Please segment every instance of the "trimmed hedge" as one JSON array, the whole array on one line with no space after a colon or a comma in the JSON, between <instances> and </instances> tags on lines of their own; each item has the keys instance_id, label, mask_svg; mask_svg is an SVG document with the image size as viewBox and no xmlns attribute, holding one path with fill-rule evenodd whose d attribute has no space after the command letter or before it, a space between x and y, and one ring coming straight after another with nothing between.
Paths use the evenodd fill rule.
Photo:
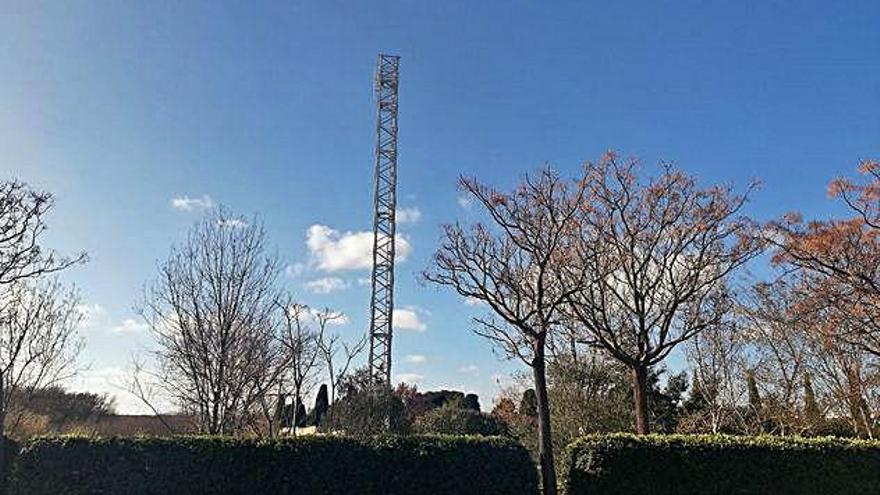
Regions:
<instances>
[{"instance_id":1,"label":"trimmed hedge","mask_svg":"<svg viewBox=\"0 0 880 495\"><path fill-rule=\"evenodd\" d=\"M880 494L880 442L826 438L746 437L699 435L638 436L626 434L584 437L567 448L568 469L566 483L567 495L627 495L631 494L672 495L710 494L843 495Z\"/></svg>"},{"instance_id":2,"label":"trimmed hedge","mask_svg":"<svg viewBox=\"0 0 880 495\"><path fill-rule=\"evenodd\" d=\"M9 477L16 460L16 458L19 448L18 443L8 437L4 437L2 447L2 464L0 464L0 495L5 495L7 492L9 484Z\"/></svg>"},{"instance_id":3,"label":"trimmed hedge","mask_svg":"<svg viewBox=\"0 0 880 495\"><path fill-rule=\"evenodd\" d=\"M11 495L83 494L128 495L224 494L228 495L335 494L383 495L394 494L453 495L464 494L485 495L532 494L538 492L535 469L526 451L516 443L500 438L416 436L412 437L379 437L359 439L332 437L304 437L272 441L247 440L215 437L186 437L119 439L96 439L61 437L36 439L25 445L19 455L13 479Z\"/></svg>"}]
</instances>

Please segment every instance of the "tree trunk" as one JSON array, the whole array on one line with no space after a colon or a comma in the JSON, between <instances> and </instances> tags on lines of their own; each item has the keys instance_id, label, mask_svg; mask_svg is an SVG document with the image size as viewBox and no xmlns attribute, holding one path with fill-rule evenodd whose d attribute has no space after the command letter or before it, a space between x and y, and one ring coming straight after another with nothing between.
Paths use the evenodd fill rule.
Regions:
<instances>
[{"instance_id":1,"label":"tree trunk","mask_svg":"<svg viewBox=\"0 0 880 495\"><path fill-rule=\"evenodd\" d=\"M6 459L6 452L7 444L5 434L6 406L7 404L6 398L5 377L3 370L0 370L0 490L6 490L6 479L5 477L7 472Z\"/></svg>"},{"instance_id":2,"label":"tree trunk","mask_svg":"<svg viewBox=\"0 0 880 495\"><path fill-rule=\"evenodd\" d=\"M643 365L635 365L631 367L632 377L633 394L635 406L635 419L636 433L640 435L646 435L650 433L650 428L648 416L648 400L647 379L648 373L647 366Z\"/></svg>"},{"instance_id":3,"label":"tree trunk","mask_svg":"<svg viewBox=\"0 0 880 495\"><path fill-rule=\"evenodd\" d=\"M535 345L535 353L532 365L534 377L538 417L538 447L542 479L543 495L556 495L557 491L555 467L552 443L550 420L550 411L547 390L545 362L545 338L540 338Z\"/></svg>"}]
</instances>

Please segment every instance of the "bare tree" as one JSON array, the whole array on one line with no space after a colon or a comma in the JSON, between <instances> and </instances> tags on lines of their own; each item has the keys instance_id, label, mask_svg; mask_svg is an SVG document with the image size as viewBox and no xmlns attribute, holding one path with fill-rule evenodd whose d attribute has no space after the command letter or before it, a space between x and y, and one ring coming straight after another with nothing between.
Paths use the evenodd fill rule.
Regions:
<instances>
[{"instance_id":1,"label":"bare tree","mask_svg":"<svg viewBox=\"0 0 880 495\"><path fill-rule=\"evenodd\" d=\"M339 333L331 333L327 330L329 325L335 325L345 321L345 315L329 308L325 308L316 312L314 316L318 326L318 346L325 369L329 383L329 403L333 404L336 399L338 386L348 374L353 360L362 353L367 343L367 334L362 334L359 340L352 342L345 341ZM333 409L328 409L328 424L332 424Z\"/></svg>"},{"instance_id":2,"label":"bare tree","mask_svg":"<svg viewBox=\"0 0 880 495\"><path fill-rule=\"evenodd\" d=\"M9 412L17 409L20 413L35 390L52 386L76 373L75 362L82 348L82 341L75 331L83 315L78 309L79 297L73 289L66 289L57 281L34 283L20 280L8 286L2 294L3 311L0 315L0 423L13 431L21 417L8 418Z\"/></svg>"},{"instance_id":3,"label":"bare tree","mask_svg":"<svg viewBox=\"0 0 880 495\"><path fill-rule=\"evenodd\" d=\"M317 375L320 370L318 335L310 323L314 317L309 307L296 301L291 294L286 294L276 299L275 306L281 317L279 338L284 354L285 368L282 373L281 377L279 398L282 402L286 391L290 391L293 398L293 424L291 430L295 434L297 425L303 418L299 418L300 405L304 404L303 396L309 393L314 385Z\"/></svg>"},{"instance_id":4,"label":"bare tree","mask_svg":"<svg viewBox=\"0 0 880 495\"><path fill-rule=\"evenodd\" d=\"M132 362L132 371L125 384L125 390L139 401L151 411L154 416L158 419L169 435L177 435L177 431L166 418L167 414L162 412L157 404L161 399L163 392L163 384L156 381L157 374L148 369L141 356L135 356Z\"/></svg>"},{"instance_id":5,"label":"bare tree","mask_svg":"<svg viewBox=\"0 0 880 495\"><path fill-rule=\"evenodd\" d=\"M169 258L160 265L158 278L145 290L139 311L149 325L156 340L157 377L164 389L182 410L197 417L201 432L216 434L238 432L257 415L261 399L276 385L284 367L284 349L278 344L277 323L273 313L277 296L275 286L280 265L278 258L267 251L265 230L258 221L230 215L223 207L210 212L192 228L185 242L172 248Z\"/></svg>"},{"instance_id":6,"label":"bare tree","mask_svg":"<svg viewBox=\"0 0 880 495\"><path fill-rule=\"evenodd\" d=\"M812 362L811 373L815 380L823 412L830 418L848 418L853 435L875 439L880 432L880 360L860 346L839 339L827 338L827 332L811 332L806 335L813 358ZM848 320L842 324L850 324Z\"/></svg>"},{"instance_id":7,"label":"bare tree","mask_svg":"<svg viewBox=\"0 0 880 495\"><path fill-rule=\"evenodd\" d=\"M23 346L28 340L42 338L41 332L58 330L53 324L45 320L56 318L40 308L39 316L25 312L38 310L33 305L38 303L42 304L41 308L59 309L65 299L76 299L73 292L63 295L56 281L41 286L33 281L87 260L84 252L69 258L43 246L41 240L47 228L45 217L55 204L51 193L36 191L21 181L2 181L0 185L0 306L0 317L5 328L1 352L6 360L0 368L0 397L8 398L12 391L8 385L21 381L21 377L8 376L13 365L23 372L19 358L22 352L29 352ZM5 418L6 404L4 398L0 403L0 419ZM32 321L22 321L25 316L31 317ZM0 420L0 431L5 424ZM37 352L42 353L45 349L40 348ZM51 334L47 339L52 340Z\"/></svg>"},{"instance_id":8,"label":"bare tree","mask_svg":"<svg viewBox=\"0 0 880 495\"><path fill-rule=\"evenodd\" d=\"M842 430L841 420L848 418L852 435L872 437L878 428L876 414L879 380L877 356L841 335L857 335L858 331L847 328L854 320L840 313L838 305L827 306L826 293L818 292L809 274L797 272L770 283L758 284L746 293L738 310L745 330L749 366L762 393L760 416L765 427L782 434L820 434L831 426L835 432ZM837 424L828 424L825 418L829 418Z\"/></svg>"},{"instance_id":9,"label":"bare tree","mask_svg":"<svg viewBox=\"0 0 880 495\"><path fill-rule=\"evenodd\" d=\"M445 225L441 245L434 256L433 267L423 274L428 281L454 289L461 296L485 303L495 316L476 318L476 333L488 339L510 357L518 357L532 369L538 409L538 445L544 494L555 495L557 491L550 421L550 406L547 394L546 365L545 356L549 333L559 324L561 306L578 287L575 278L561 279L555 267L570 250L571 235L576 229L575 215L581 205L582 189L572 186L549 168L541 170L535 177L526 177L512 193L506 194L468 178L461 178L460 187L478 201L488 215L491 224L476 223L468 231L459 224Z\"/></svg>"},{"instance_id":10,"label":"bare tree","mask_svg":"<svg viewBox=\"0 0 880 495\"><path fill-rule=\"evenodd\" d=\"M807 339L809 322L795 310L793 299L795 295L791 288L783 279L770 283L760 283L745 292L737 311L743 324L749 355L749 368L761 392L762 410L757 412L765 426L781 434L801 434L806 432L806 427L799 414L799 407L803 400L803 385L814 358Z\"/></svg>"},{"instance_id":11,"label":"bare tree","mask_svg":"<svg viewBox=\"0 0 880 495\"><path fill-rule=\"evenodd\" d=\"M707 328L693 337L686 345L686 356L695 385L691 391L692 402L702 405L699 411L688 411L693 415L685 419L687 431L708 431L715 434L741 430L744 425L743 408L747 393L745 379L748 369L745 338L735 321L724 321L717 325Z\"/></svg>"},{"instance_id":12,"label":"bare tree","mask_svg":"<svg viewBox=\"0 0 880 495\"><path fill-rule=\"evenodd\" d=\"M585 167L585 197L578 214L580 244L577 249L577 262L562 265L567 271L576 268L589 282L570 295L568 309L571 321L585 343L598 346L631 369L633 384L637 433L649 433L647 385L648 368L664 360L675 347L706 328L716 325L730 308L725 286L728 276L761 251L761 245L753 234L755 224L740 213L747 196L734 194L729 187L698 188L695 179L664 164L661 176L644 182L638 178L639 166L635 159L622 161L610 152L597 164L587 163Z\"/></svg>"},{"instance_id":13,"label":"bare tree","mask_svg":"<svg viewBox=\"0 0 880 495\"><path fill-rule=\"evenodd\" d=\"M27 184L16 180L0 182L0 295L5 311L13 307L18 294L27 289L10 289L11 285L30 284L31 290L37 290L32 282L48 274L61 271L75 264L87 261L85 252L71 257L60 255L42 245L42 237L47 228L45 217L55 204L51 193L32 190ZM7 399L14 391L7 386L18 379L9 375L11 371L0 368L0 433L0 469L5 469L5 422ZM21 349L3 347L0 351L9 360L1 365L5 368L13 365L14 356L20 355ZM2 316L6 324L14 326L15 316ZM18 341L14 337L2 345L14 345ZM35 336L48 327L35 328L36 332L28 335ZM21 315L21 308L12 312ZM51 330L57 331L57 327L49 326ZM23 368L19 362L18 369ZM47 356L53 353L43 353ZM49 335L48 340L53 340Z\"/></svg>"},{"instance_id":14,"label":"bare tree","mask_svg":"<svg viewBox=\"0 0 880 495\"><path fill-rule=\"evenodd\" d=\"M0 286L7 285L23 280L32 279L63 270L75 264L86 261L87 257L84 252L71 257L61 255L41 245L41 238L47 228L44 217L54 207L54 198L50 193L31 190L27 184L17 181L0 181Z\"/></svg>"}]
</instances>

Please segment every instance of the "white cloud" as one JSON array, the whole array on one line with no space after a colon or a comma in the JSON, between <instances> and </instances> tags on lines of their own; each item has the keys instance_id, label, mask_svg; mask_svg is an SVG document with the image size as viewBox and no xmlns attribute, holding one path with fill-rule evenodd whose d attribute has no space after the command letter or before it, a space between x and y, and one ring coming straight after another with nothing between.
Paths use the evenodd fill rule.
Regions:
<instances>
[{"instance_id":1,"label":"white cloud","mask_svg":"<svg viewBox=\"0 0 880 495\"><path fill-rule=\"evenodd\" d=\"M215 203L209 195L204 195L200 198L193 198L186 196L176 197L171 200L171 206L176 209L182 211L188 211L203 210L214 207Z\"/></svg>"},{"instance_id":2,"label":"white cloud","mask_svg":"<svg viewBox=\"0 0 880 495\"><path fill-rule=\"evenodd\" d=\"M218 220L217 226L221 228L246 228L248 225L248 223L242 220L233 218L233 219Z\"/></svg>"},{"instance_id":3,"label":"white cloud","mask_svg":"<svg viewBox=\"0 0 880 495\"><path fill-rule=\"evenodd\" d=\"M350 322L350 318L344 313L340 311L333 311L334 317L327 320L327 324L333 326L338 326L347 324ZM319 314L323 311L316 308L308 308L308 310L304 315L304 321L310 323L315 323Z\"/></svg>"},{"instance_id":4,"label":"white cloud","mask_svg":"<svg viewBox=\"0 0 880 495\"><path fill-rule=\"evenodd\" d=\"M140 333L148 329L148 325L146 323L135 321L137 320L129 318L124 320L119 324L112 327L111 331L115 333L126 333L124 334Z\"/></svg>"},{"instance_id":5,"label":"white cloud","mask_svg":"<svg viewBox=\"0 0 880 495\"><path fill-rule=\"evenodd\" d=\"M479 299L472 297L466 297L464 300L464 304L471 307L476 306L484 305L486 303L485 302Z\"/></svg>"},{"instance_id":6,"label":"white cloud","mask_svg":"<svg viewBox=\"0 0 880 495\"><path fill-rule=\"evenodd\" d=\"M402 373L396 375L397 382L401 383L412 384L416 384L424 380L425 377L422 375L414 373Z\"/></svg>"},{"instance_id":7,"label":"white cloud","mask_svg":"<svg viewBox=\"0 0 880 495\"><path fill-rule=\"evenodd\" d=\"M469 365L465 365L458 369L459 373L475 375L479 372L479 367L475 365L471 364Z\"/></svg>"},{"instance_id":8,"label":"white cloud","mask_svg":"<svg viewBox=\"0 0 880 495\"><path fill-rule=\"evenodd\" d=\"M370 286L372 281L371 278L367 277L361 277L357 279L357 284L360 286Z\"/></svg>"},{"instance_id":9,"label":"white cloud","mask_svg":"<svg viewBox=\"0 0 880 495\"><path fill-rule=\"evenodd\" d=\"M396 219L398 223L403 224L412 224L416 223L421 219L422 215L421 211L416 207L406 207L402 208L398 208L396 211Z\"/></svg>"},{"instance_id":10,"label":"white cloud","mask_svg":"<svg viewBox=\"0 0 880 495\"><path fill-rule=\"evenodd\" d=\"M107 331L119 334L129 334L140 333L148 329L148 325L131 318L125 319L118 323L114 323L114 319L104 307L98 304L81 304L76 306L76 310L81 314L80 328L92 331L99 330L103 332Z\"/></svg>"},{"instance_id":11,"label":"white cloud","mask_svg":"<svg viewBox=\"0 0 880 495\"><path fill-rule=\"evenodd\" d=\"M104 368L84 371L72 379L69 385L70 389L74 391L86 391L96 393L107 393L113 395L117 394L124 389L130 374L120 367L106 367Z\"/></svg>"},{"instance_id":12,"label":"white cloud","mask_svg":"<svg viewBox=\"0 0 880 495\"><path fill-rule=\"evenodd\" d=\"M393 327L396 329L405 330L413 330L419 332L423 332L427 329L427 325L421 318L419 308L411 307L406 308L394 309L392 316Z\"/></svg>"},{"instance_id":13,"label":"white cloud","mask_svg":"<svg viewBox=\"0 0 880 495\"><path fill-rule=\"evenodd\" d=\"M310 291L317 294L329 294L333 292L343 290L350 287L351 283L340 278L336 277L325 277L309 281L304 286Z\"/></svg>"},{"instance_id":14,"label":"white cloud","mask_svg":"<svg viewBox=\"0 0 880 495\"><path fill-rule=\"evenodd\" d=\"M127 370L117 366L110 366L102 368L86 370L66 382L67 386L71 391L96 393L109 395L115 398L117 412L121 414L152 414L151 410L138 398L128 391L128 384L132 378L133 369ZM161 412L170 412L176 409L168 397L156 396L150 399ZM138 378L149 388L157 388L155 381L148 373L141 373Z\"/></svg>"},{"instance_id":15,"label":"white cloud","mask_svg":"<svg viewBox=\"0 0 880 495\"><path fill-rule=\"evenodd\" d=\"M340 312L339 311L338 316L339 317L328 320L328 325L333 325L338 326L348 324L350 321L349 317L345 314Z\"/></svg>"},{"instance_id":16,"label":"white cloud","mask_svg":"<svg viewBox=\"0 0 880 495\"><path fill-rule=\"evenodd\" d=\"M306 244L313 257L318 269L330 272L344 270L351 270L368 269L372 267L373 233L368 231L350 232L341 233L327 226L316 224L308 228ZM402 236L398 234L395 241L396 262L404 261L412 251L410 243Z\"/></svg>"},{"instance_id":17,"label":"white cloud","mask_svg":"<svg viewBox=\"0 0 880 495\"><path fill-rule=\"evenodd\" d=\"M404 362L412 364L423 364L427 362L426 356L417 354L404 355Z\"/></svg>"},{"instance_id":18,"label":"white cloud","mask_svg":"<svg viewBox=\"0 0 880 495\"><path fill-rule=\"evenodd\" d=\"M106 309L98 304L78 304L75 309L81 315L80 326L82 328L94 328L102 324L106 323L108 317Z\"/></svg>"},{"instance_id":19,"label":"white cloud","mask_svg":"<svg viewBox=\"0 0 880 495\"><path fill-rule=\"evenodd\" d=\"M459 195L457 199L457 202L460 207L466 209L470 209L472 205L472 200L468 197L463 195Z\"/></svg>"}]
</instances>

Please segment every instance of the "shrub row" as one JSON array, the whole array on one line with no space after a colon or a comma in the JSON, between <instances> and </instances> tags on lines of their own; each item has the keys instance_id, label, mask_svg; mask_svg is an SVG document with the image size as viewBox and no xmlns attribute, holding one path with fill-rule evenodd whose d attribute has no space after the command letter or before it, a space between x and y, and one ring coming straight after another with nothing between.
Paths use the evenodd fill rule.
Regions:
<instances>
[{"instance_id":1,"label":"shrub row","mask_svg":"<svg viewBox=\"0 0 880 495\"><path fill-rule=\"evenodd\" d=\"M272 441L247 440L213 437L186 437L119 439L95 439L64 437L36 439L25 445L19 453L12 477L10 495L89 494L120 495L279 494L341 494L380 495L396 494L449 495L455 494L498 495L537 493L536 472L527 452L515 442L499 438L416 436L412 437L380 437L361 439L330 437L309 437Z\"/></svg>"},{"instance_id":2,"label":"shrub row","mask_svg":"<svg viewBox=\"0 0 880 495\"><path fill-rule=\"evenodd\" d=\"M777 437L693 436L675 435L641 437L625 434L584 437L567 448L568 469L566 483L567 495L627 495L632 494L675 495L708 494L843 495L880 494L880 442L857 441L828 438L804 439Z\"/></svg>"},{"instance_id":3,"label":"shrub row","mask_svg":"<svg viewBox=\"0 0 880 495\"><path fill-rule=\"evenodd\" d=\"M536 471L525 450L511 441L495 437L414 436L361 438L315 437L269 441L208 437L93 439L70 437L40 438L27 443L18 453L7 489L9 495L87 494L122 495L231 494L338 494L503 495L537 494ZM812 439L718 436L639 436L619 434L584 437L567 449L566 494L571 495L624 495L649 493L653 495L730 494L880 494L880 442L856 441L827 438Z\"/></svg>"},{"instance_id":4,"label":"shrub row","mask_svg":"<svg viewBox=\"0 0 880 495\"><path fill-rule=\"evenodd\" d=\"M13 439L3 437L2 439L2 446L0 446L0 495L6 495L11 471L14 464L14 461L19 449L18 445Z\"/></svg>"}]
</instances>

